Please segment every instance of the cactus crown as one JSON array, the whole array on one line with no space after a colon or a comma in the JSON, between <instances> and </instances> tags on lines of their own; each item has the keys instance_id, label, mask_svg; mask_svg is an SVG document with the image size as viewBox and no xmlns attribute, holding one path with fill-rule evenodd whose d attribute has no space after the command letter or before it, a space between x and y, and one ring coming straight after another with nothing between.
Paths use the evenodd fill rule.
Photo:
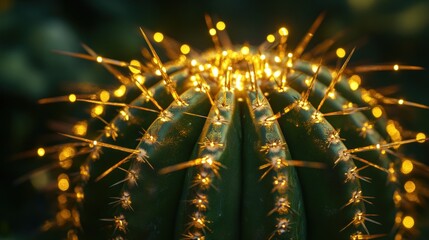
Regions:
<instances>
[{"instance_id":1,"label":"cactus crown","mask_svg":"<svg viewBox=\"0 0 429 240\"><path fill-rule=\"evenodd\" d=\"M413 168L426 169L399 153L400 145L426 141L426 135L401 131L399 124L386 116L384 105L405 105L424 108L428 107L401 99L388 98L373 90L360 88L362 73L375 70L420 69L412 66L388 65L347 67L355 49L348 54L340 47L336 53L342 63L337 69L323 66L333 41L327 41L308 51L306 47L322 20L322 15L314 23L301 42L293 49L287 46L288 30L283 28L267 36L267 40L258 47L232 45L226 33L224 22L214 23L209 16L206 20L215 48L200 54L185 44L181 45L159 33L142 34L148 45L144 61L134 60L126 62L101 57L85 45L88 54L64 53L100 63L120 81L119 87L100 90L92 94L75 94L53 99L42 99L42 103L61 101L90 106L89 119L76 122L69 132L62 134L70 140L65 144L37 149L38 156L54 154L59 168L51 172L56 176L58 211L55 219L46 223L44 229L62 229L67 226L67 239L78 239L79 235L120 239L306 239L371 239L388 236L400 239L414 236L419 223L415 205L420 196L416 188L421 186L421 177ZM161 45L174 60L164 63L154 49ZM153 37L154 46L148 36Z\"/></svg>"}]
</instances>

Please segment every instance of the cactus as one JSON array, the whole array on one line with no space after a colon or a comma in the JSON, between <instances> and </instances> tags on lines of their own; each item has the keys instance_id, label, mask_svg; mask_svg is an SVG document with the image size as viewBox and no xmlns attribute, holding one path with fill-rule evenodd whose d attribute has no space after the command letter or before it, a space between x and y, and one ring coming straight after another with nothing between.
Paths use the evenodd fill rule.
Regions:
<instances>
[{"instance_id":1,"label":"cactus","mask_svg":"<svg viewBox=\"0 0 429 240\"><path fill-rule=\"evenodd\" d=\"M360 88L360 79L365 71L377 70L420 69L412 66L384 65L348 68L354 49L346 57L344 48L337 51L342 64L337 68L326 67L324 53L332 46L327 42L305 53L306 47L323 18L318 18L298 46L291 50L287 44L288 32L285 27L268 36L266 41L258 47L231 45L222 22L215 24L207 17L207 23L215 48L199 54L186 44L181 45L159 33L152 34L155 47L142 29L141 33L148 44L148 51L144 51L145 62L133 60L129 63L101 57L85 45L88 54L63 53L100 63L119 80L120 85L91 94L73 94L53 99L41 99L42 103L63 101L91 107L87 113L91 118L76 122L69 132L61 133L68 141L57 146L38 148L38 156L56 155L59 167L51 172L57 180L57 215L43 226L51 234L60 232L69 239L166 239L365 239L385 238L406 239L416 236L420 227L417 200L423 198L415 188L422 186L423 165L404 157L398 148L405 144L426 141L426 135L402 131L398 123L389 119L383 106L393 104L424 108L428 107L410 101L388 98L375 91ZM174 60L163 63L156 50L161 45Z\"/></svg>"}]
</instances>

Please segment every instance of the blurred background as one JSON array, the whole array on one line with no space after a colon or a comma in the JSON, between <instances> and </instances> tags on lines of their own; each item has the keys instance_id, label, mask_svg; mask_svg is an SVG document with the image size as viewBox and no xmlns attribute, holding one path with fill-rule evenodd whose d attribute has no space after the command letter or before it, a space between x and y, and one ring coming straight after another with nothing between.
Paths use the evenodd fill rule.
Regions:
<instances>
[{"instance_id":1,"label":"blurred background","mask_svg":"<svg viewBox=\"0 0 429 240\"><path fill-rule=\"evenodd\" d=\"M345 46L349 50L354 46L358 47L350 65L392 63L422 66L428 70L411 72L388 72L365 74L364 86L373 87L394 86L389 96L399 97L429 105L429 0L326 0L322 1L248 0L165 1L157 0L138 1L104 0L44 0L36 1L0 0L0 96L2 136L0 168L0 239L30 239L43 221L50 217L49 207L43 194L37 191L29 180L16 185L16 179L43 164L32 158L16 158L21 154L41 146L52 133L51 128L58 116L68 114L64 104L40 105L36 102L41 98L64 95L81 84L107 84L116 82L103 68L95 63L55 54L53 50L84 52L80 44L85 43L101 55L127 61L133 58L140 59L140 51L144 42L137 28L142 27L161 32L195 48L203 50L212 46L204 21L204 14L208 13L225 21L230 37L234 43L260 44L266 35L285 25L290 33L289 43L293 46L299 41L319 14L326 11L325 20L312 41L319 42L341 32L347 34L339 41L338 46ZM402 122L407 129L429 133L429 110L401 108L394 115L402 118ZM413 157L428 162L429 150L428 144L420 144L411 147L409 151Z\"/></svg>"}]
</instances>

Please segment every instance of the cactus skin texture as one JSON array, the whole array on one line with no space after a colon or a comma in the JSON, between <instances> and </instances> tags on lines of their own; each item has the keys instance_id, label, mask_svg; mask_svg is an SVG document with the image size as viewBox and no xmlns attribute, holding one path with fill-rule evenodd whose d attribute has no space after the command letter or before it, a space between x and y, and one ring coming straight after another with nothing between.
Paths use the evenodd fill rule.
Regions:
<instances>
[{"instance_id":1,"label":"cactus skin texture","mask_svg":"<svg viewBox=\"0 0 429 240\"><path fill-rule=\"evenodd\" d=\"M362 72L373 70L419 69L411 66L370 66L352 69L347 67L354 50L347 56L337 52L343 65L336 68L325 67L317 50L304 50L323 17L318 18L298 46L291 50L287 44L288 32L284 27L270 36L259 47L231 45L222 22L214 25L208 16L207 22L215 48L199 54L185 45L181 46L159 33L142 34L148 45L144 61L133 60L128 63L100 57L85 45L88 54L65 53L100 63L119 80L121 85L91 94L73 94L60 98L40 100L45 103L59 100L91 107L86 120L77 121L69 132L63 134L67 140L65 144L37 149L40 156L55 155L60 167L52 172L56 178L58 211L55 218L44 225L47 237L59 234L68 239L338 239L409 239L417 236L420 226L417 199L423 199L415 189L422 186L421 173L427 168L401 155L399 148L403 144L427 141L423 133L403 133L398 123L388 118L383 106L392 104L428 108L416 103L384 97L379 93L359 87ZM175 60L162 62L154 47L162 47ZM325 51L331 46L321 44L318 50Z\"/></svg>"}]
</instances>

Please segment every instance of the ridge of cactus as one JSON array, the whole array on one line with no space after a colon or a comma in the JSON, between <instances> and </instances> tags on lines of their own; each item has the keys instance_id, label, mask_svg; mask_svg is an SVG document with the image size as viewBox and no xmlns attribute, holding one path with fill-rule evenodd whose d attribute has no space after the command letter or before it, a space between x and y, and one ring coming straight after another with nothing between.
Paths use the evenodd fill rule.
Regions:
<instances>
[{"instance_id":1,"label":"ridge of cactus","mask_svg":"<svg viewBox=\"0 0 429 240\"><path fill-rule=\"evenodd\" d=\"M66 96L39 100L41 103L68 102L88 109L84 117L62 134L65 142L36 149L40 157L53 158L57 167L49 172L56 185L55 216L44 224L42 236L73 239L260 239L412 239L420 236L420 229L427 227L424 214L418 213L428 196L424 187L429 167L403 155L401 145L424 143L428 139L424 133L412 133L402 130L399 123L390 119L383 107L388 104L429 109L424 105L402 99L389 98L374 90L363 89L360 85L366 71L381 70L421 70L421 67L401 65L377 65L349 68L355 49L342 50L344 54L337 54L340 67L331 67L325 61L323 52L331 51L331 45L320 45L317 52L306 48L324 18L321 14L295 48L288 45L289 31L284 27L267 36L267 40L258 46L233 45L227 35L225 22L220 21L215 24L208 15L205 20L215 48L201 53L162 34L140 30L147 45L142 59L126 62L103 57L87 46L83 46L87 53L60 53L96 62L106 68L118 81L119 85L90 94L72 93ZM165 62L164 53L171 59Z\"/></svg>"}]
</instances>

